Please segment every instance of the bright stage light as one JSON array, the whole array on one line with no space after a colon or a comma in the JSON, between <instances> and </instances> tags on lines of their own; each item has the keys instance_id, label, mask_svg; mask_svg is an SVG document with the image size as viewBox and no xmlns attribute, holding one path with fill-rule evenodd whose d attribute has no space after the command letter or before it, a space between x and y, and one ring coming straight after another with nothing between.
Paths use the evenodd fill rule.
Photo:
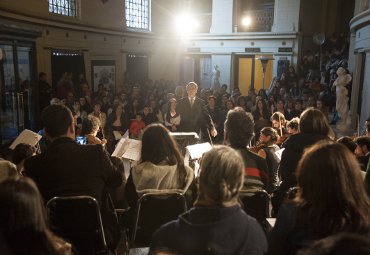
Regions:
<instances>
[{"instance_id":1,"label":"bright stage light","mask_svg":"<svg viewBox=\"0 0 370 255\"><path fill-rule=\"evenodd\" d=\"M245 16L242 20L242 25L246 27L247 27L251 26L252 22L252 20L248 15L246 18Z\"/></svg>"},{"instance_id":2,"label":"bright stage light","mask_svg":"<svg viewBox=\"0 0 370 255\"><path fill-rule=\"evenodd\" d=\"M198 28L199 28L199 23L195 18L190 15L186 14L182 14L177 17L175 23L175 28L178 34L181 35L188 35L192 33Z\"/></svg>"}]
</instances>

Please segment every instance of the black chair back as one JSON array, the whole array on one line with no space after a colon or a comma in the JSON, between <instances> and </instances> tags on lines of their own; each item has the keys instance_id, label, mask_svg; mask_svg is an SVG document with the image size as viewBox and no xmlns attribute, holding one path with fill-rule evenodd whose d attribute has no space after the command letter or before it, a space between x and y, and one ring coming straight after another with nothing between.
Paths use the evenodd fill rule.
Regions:
<instances>
[{"instance_id":1,"label":"black chair back","mask_svg":"<svg viewBox=\"0 0 370 255\"><path fill-rule=\"evenodd\" d=\"M270 214L270 206L269 208L270 201L270 197L268 193L264 190L257 190L249 191L245 190L247 191L241 191L239 195L239 198L242 203L244 207L244 211L249 215L255 218L262 226L265 230L267 225L266 218L268 218Z\"/></svg>"},{"instance_id":2,"label":"black chair back","mask_svg":"<svg viewBox=\"0 0 370 255\"><path fill-rule=\"evenodd\" d=\"M186 200L183 194L178 192L167 192L165 193L146 193L138 200L135 212L135 219L131 234L130 247L145 247L149 246L153 234L159 227L168 222L177 219L180 214L184 213L187 209Z\"/></svg>"},{"instance_id":3,"label":"black chair back","mask_svg":"<svg viewBox=\"0 0 370 255\"><path fill-rule=\"evenodd\" d=\"M55 197L47 202L47 210L48 218L52 231L59 236L70 242L75 247L79 254L108 254L108 250L105 238L100 211L98 203L93 197L85 196L72 196L68 197Z\"/></svg>"}]
</instances>

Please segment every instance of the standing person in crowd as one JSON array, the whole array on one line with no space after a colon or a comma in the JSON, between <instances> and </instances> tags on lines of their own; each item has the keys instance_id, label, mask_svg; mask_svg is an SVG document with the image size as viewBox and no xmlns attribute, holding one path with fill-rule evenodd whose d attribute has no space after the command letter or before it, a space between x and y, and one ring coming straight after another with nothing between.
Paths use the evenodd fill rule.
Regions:
<instances>
[{"instance_id":1,"label":"standing person in crowd","mask_svg":"<svg viewBox=\"0 0 370 255\"><path fill-rule=\"evenodd\" d=\"M317 99L316 102L316 108L321 111L328 120L329 120L329 112L327 106L326 106L324 101L320 99Z\"/></svg>"},{"instance_id":2,"label":"standing person in crowd","mask_svg":"<svg viewBox=\"0 0 370 255\"><path fill-rule=\"evenodd\" d=\"M39 92L38 96L39 102L39 106L40 112L47 106L48 106L50 101L52 97L52 89L51 85L47 82L47 74L43 72L41 72L39 73L38 92Z\"/></svg>"},{"instance_id":3,"label":"standing person in crowd","mask_svg":"<svg viewBox=\"0 0 370 255\"><path fill-rule=\"evenodd\" d=\"M170 98L168 104L168 109L164 116L165 122L165 126L172 132L176 132L178 131L181 120L181 116L179 114L177 110L177 100L174 98Z\"/></svg>"},{"instance_id":4,"label":"standing person in crowd","mask_svg":"<svg viewBox=\"0 0 370 255\"><path fill-rule=\"evenodd\" d=\"M279 112L284 115L284 118L286 113L284 106L284 104L285 104L283 99L278 99L276 105L276 112Z\"/></svg>"},{"instance_id":5,"label":"standing person in crowd","mask_svg":"<svg viewBox=\"0 0 370 255\"><path fill-rule=\"evenodd\" d=\"M13 255L72 255L72 249L71 245L53 234L48 227L45 210L42 198L34 182L28 178L10 178L0 184L0 254Z\"/></svg>"},{"instance_id":6,"label":"standing person in crowd","mask_svg":"<svg viewBox=\"0 0 370 255\"><path fill-rule=\"evenodd\" d=\"M243 158L234 149L224 146L215 146L212 150L208 152L203 156L201 164L201 170L199 180L199 190L198 197L193 208L183 214L176 220L168 223L164 225L156 231L151 242L149 254L157 255L162 254L162 251L169 252L164 254L236 254L261 255L265 253L267 249L266 239L262 229L255 219L249 216L242 210L238 201L239 192L243 185Z\"/></svg>"},{"instance_id":7,"label":"standing person in crowd","mask_svg":"<svg viewBox=\"0 0 370 255\"><path fill-rule=\"evenodd\" d=\"M102 214L109 214L108 209L104 207L108 198L105 191L108 188L118 188L123 182L123 176L124 172L122 160L113 157L113 162L107 153L101 145L79 145L75 140L75 133L72 113L67 107L60 105L53 105L46 108L42 114L42 119L46 136L48 137L51 143L46 152L40 154L27 159L24 164L25 175L33 179L36 183L43 197L45 202L56 196L76 196L81 195L92 196L98 201L101 206ZM107 242L110 249L115 249L117 244L117 238L107 239ZM113 237L116 230L111 232L112 228L106 229L107 236ZM105 223L105 227L109 227Z\"/></svg>"},{"instance_id":8,"label":"standing person in crowd","mask_svg":"<svg viewBox=\"0 0 370 255\"><path fill-rule=\"evenodd\" d=\"M215 142L219 142L222 141L223 137L224 130L223 129L222 115L221 111L217 106L217 98L213 95L212 95L208 97L207 102L208 102L207 106L207 110L209 113L216 129L218 134L217 136L212 139L214 143Z\"/></svg>"},{"instance_id":9,"label":"standing person in crowd","mask_svg":"<svg viewBox=\"0 0 370 255\"><path fill-rule=\"evenodd\" d=\"M82 124L83 120L87 117L87 113L81 109L80 101L78 100L77 99L74 103L73 108L73 114L75 121L75 128L76 134L80 134L82 126Z\"/></svg>"},{"instance_id":10,"label":"standing person in crowd","mask_svg":"<svg viewBox=\"0 0 370 255\"><path fill-rule=\"evenodd\" d=\"M201 137L203 141L209 141L209 136L208 131L212 137L217 136L217 131L209 114L206 108L204 101L196 96L198 88L198 85L194 82L189 82L186 87L187 96L181 99L178 104L178 110L181 117L180 131L185 132L195 132L199 134L201 130Z\"/></svg>"},{"instance_id":11,"label":"standing person in crowd","mask_svg":"<svg viewBox=\"0 0 370 255\"><path fill-rule=\"evenodd\" d=\"M229 111L225 123L225 143L230 145L233 148L237 150L241 153L245 165L244 170L244 181L243 190L254 189L264 189L268 187L268 168L265 159L261 158L256 154L248 150L247 147L250 143L254 135L254 125L253 118L251 114L246 112L240 107L236 107L235 109Z\"/></svg>"},{"instance_id":12,"label":"standing person in crowd","mask_svg":"<svg viewBox=\"0 0 370 255\"><path fill-rule=\"evenodd\" d=\"M360 171L359 166L356 161L354 156L344 145L333 142L320 142L307 149L303 155L297 167L297 179L299 190L295 199L291 202L283 204L279 211L276 223L269 235L269 255L290 254L295 254L299 250L306 247L314 241L320 239L325 238L331 235L345 232L357 234L370 237L370 200L366 193ZM302 123L305 118L302 115Z\"/></svg>"},{"instance_id":13,"label":"standing person in crowd","mask_svg":"<svg viewBox=\"0 0 370 255\"><path fill-rule=\"evenodd\" d=\"M327 120L320 110L313 108L308 108L301 114L299 126L300 133L294 135L289 137L285 144L285 149L282 154L279 170L281 177L281 184L278 192L275 198L274 207L275 213L279 207L282 200L289 188L296 186L297 182L296 181L295 171L299 161L301 158L305 149L319 141L329 139L334 135Z\"/></svg>"}]
</instances>

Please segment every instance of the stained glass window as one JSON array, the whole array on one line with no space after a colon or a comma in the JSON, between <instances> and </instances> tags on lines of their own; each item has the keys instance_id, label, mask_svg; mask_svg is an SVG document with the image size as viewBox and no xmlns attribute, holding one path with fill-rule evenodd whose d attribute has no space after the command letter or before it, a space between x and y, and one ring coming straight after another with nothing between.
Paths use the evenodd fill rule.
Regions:
<instances>
[{"instance_id":1,"label":"stained glass window","mask_svg":"<svg viewBox=\"0 0 370 255\"><path fill-rule=\"evenodd\" d=\"M150 0L125 0L126 27L138 30L141 30L150 31Z\"/></svg>"},{"instance_id":2,"label":"stained glass window","mask_svg":"<svg viewBox=\"0 0 370 255\"><path fill-rule=\"evenodd\" d=\"M75 17L76 15L76 0L49 0L49 12L57 14Z\"/></svg>"}]
</instances>

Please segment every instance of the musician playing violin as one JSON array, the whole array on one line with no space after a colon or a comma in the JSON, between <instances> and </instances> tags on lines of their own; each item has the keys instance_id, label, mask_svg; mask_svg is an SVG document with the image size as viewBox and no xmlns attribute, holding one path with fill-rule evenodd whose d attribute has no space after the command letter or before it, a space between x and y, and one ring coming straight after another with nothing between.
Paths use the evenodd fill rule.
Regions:
<instances>
[{"instance_id":1,"label":"musician playing violin","mask_svg":"<svg viewBox=\"0 0 370 255\"><path fill-rule=\"evenodd\" d=\"M273 128L277 131L279 136L280 136L276 143L279 146L281 146L288 137L289 135L287 131L285 126L286 124L286 120L284 114L283 114L280 112L276 112L271 116L271 120Z\"/></svg>"}]
</instances>

